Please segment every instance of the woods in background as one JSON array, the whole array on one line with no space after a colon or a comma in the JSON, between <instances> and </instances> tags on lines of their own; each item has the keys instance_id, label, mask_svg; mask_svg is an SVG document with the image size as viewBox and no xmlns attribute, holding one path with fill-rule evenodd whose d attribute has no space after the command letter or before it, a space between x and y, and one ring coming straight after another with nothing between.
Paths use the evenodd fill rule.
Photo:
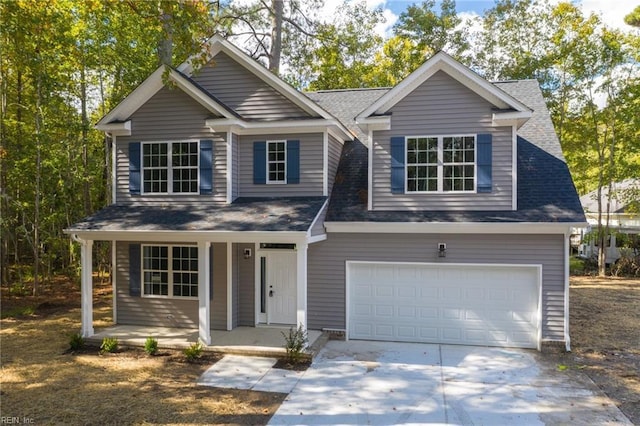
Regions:
<instances>
[{"instance_id":1,"label":"woods in background","mask_svg":"<svg viewBox=\"0 0 640 426\"><path fill-rule=\"evenodd\" d=\"M275 73L301 90L394 86L436 52L442 49L490 80L536 78L541 84L577 188L581 194L640 174L640 7L629 11L627 32L607 27L597 15L585 15L575 4L533 0L499 0L477 20L466 20L457 15L454 0L430 0L408 6L385 39L375 31L385 18L381 10L369 10L363 2L346 2L331 23L319 18L323 0L258 0L238 4L222 1L47 0L0 0L0 278L3 285L25 285L36 293L40 282L60 273L77 275L77 248L61 230L111 202L111 162L110 141L92 126L161 64L176 65L198 52L203 42L215 32L224 34ZM109 246L96 245L96 261L106 266L110 262Z\"/></svg>"}]
</instances>

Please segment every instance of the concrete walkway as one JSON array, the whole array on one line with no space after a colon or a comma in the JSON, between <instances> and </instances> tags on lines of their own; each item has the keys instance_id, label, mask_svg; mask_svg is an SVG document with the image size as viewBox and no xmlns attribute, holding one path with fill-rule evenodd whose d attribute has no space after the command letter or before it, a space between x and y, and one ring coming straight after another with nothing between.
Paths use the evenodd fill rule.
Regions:
<instances>
[{"instance_id":1,"label":"concrete walkway","mask_svg":"<svg viewBox=\"0 0 640 426\"><path fill-rule=\"evenodd\" d=\"M350 341L330 341L299 380L288 397L269 422L274 425L362 425L425 424L490 425L627 425L631 424L610 400L603 395L589 379L578 371L558 371L555 365L545 365L541 355L532 351L508 349L458 346Z\"/></svg>"}]
</instances>

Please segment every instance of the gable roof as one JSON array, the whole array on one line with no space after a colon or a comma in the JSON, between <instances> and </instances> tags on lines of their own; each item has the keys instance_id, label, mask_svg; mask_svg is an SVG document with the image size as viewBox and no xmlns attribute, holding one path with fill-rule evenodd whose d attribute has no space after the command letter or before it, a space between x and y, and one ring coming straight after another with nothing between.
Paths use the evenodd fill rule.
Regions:
<instances>
[{"instance_id":1,"label":"gable roof","mask_svg":"<svg viewBox=\"0 0 640 426\"><path fill-rule=\"evenodd\" d=\"M124 122L143 105L163 88L165 84L163 77L165 70L168 70L168 79L185 93L190 96L208 110L217 115L226 118L236 118L239 116L225 105L221 101L198 85L188 76L183 73L171 68L161 66L114 108L108 113L96 124L96 128L100 130L109 131L109 124L116 122Z\"/></svg>"},{"instance_id":2,"label":"gable roof","mask_svg":"<svg viewBox=\"0 0 640 426\"><path fill-rule=\"evenodd\" d=\"M585 217L567 165L564 159L547 110L537 80L525 80L516 82L502 82L496 84L518 98L518 102L536 107L531 120L518 130L517 187L518 210L492 211L368 211L367 204L368 149L362 142L357 140L345 143L326 217L326 222L393 222L418 223L422 222L439 223L517 223L522 222L545 223L585 223Z\"/></svg>"},{"instance_id":3,"label":"gable roof","mask_svg":"<svg viewBox=\"0 0 640 426\"><path fill-rule=\"evenodd\" d=\"M612 193L610 208L611 213L625 213L631 201L627 199L625 192L630 191L640 191L640 179L626 179L622 181L613 183L612 188L613 195ZM597 189L596 189L580 197L581 204L586 212L593 213L597 213L598 209L598 202ZM601 194L603 208L606 207L607 200L609 191L608 187L603 187Z\"/></svg>"},{"instance_id":4,"label":"gable roof","mask_svg":"<svg viewBox=\"0 0 640 426\"><path fill-rule=\"evenodd\" d=\"M163 65L159 67L123 100L97 123L96 128L100 130L111 131L114 123L121 123L126 120L165 85L163 78L164 73L167 68L169 79L206 108L218 116L227 119L239 119L239 115L195 82L191 77L194 71L193 62L200 57L195 55L174 69ZM220 35L213 35L204 46L206 53L206 62L211 61L218 53L223 52L290 101L312 116L332 121L332 125L336 126L346 135L351 134L333 116L316 103L265 68Z\"/></svg>"},{"instance_id":5,"label":"gable roof","mask_svg":"<svg viewBox=\"0 0 640 426\"><path fill-rule=\"evenodd\" d=\"M504 113L508 114L509 119L516 119L522 125L532 114L531 109L521 101L506 93L448 55L442 51L437 53L402 81L357 115L356 122L366 122L370 118L387 114L391 108L412 92L437 72L441 70L492 104Z\"/></svg>"}]
</instances>

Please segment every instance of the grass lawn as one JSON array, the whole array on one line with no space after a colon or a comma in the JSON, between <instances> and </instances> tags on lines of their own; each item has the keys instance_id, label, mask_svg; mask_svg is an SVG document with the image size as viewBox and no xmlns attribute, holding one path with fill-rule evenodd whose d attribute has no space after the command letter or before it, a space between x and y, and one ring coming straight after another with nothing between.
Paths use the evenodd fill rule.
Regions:
<instances>
[{"instance_id":1,"label":"grass lawn","mask_svg":"<svg viewBox=\"0 0 640 426\"><path fill-rule=\"evenodd\" d=\"M141 349L128 349L116 354L98 355L96 351L68 354L70 336L80 329L79 291L76 285L63 281L44 289L40 297L2 295L2 314L21 312L19 316L5 318L0 321L0 399L2 416L28 418L38 424L266 424L287 395L279 394L209 388L194 385L196 378L217 359L212 356L198 363L187 363L180 352L161 351L161 356L149 357ZM571 277L571 295L570 327L572 339L572 353L557 355L558 363L585 372L608 395L635 424L640 424L640 279ZM110 285L97 283L94 287L95 327L106 326L111 322Z\"/></svg>"},{"instance_id":2,"label":"grass lawn","mask_svg":"<svg viewBox=\"0 0 640 426\"><path fill-rule=\"evenodd\" d=\"M70 336L80 329L80 308L44 302L34 308L35 314L17 318L2 318L0 325L0 378L1 388L0 395L2 416L28 418L35 424L221 424L265 424L277 409L286 395L280 394L210 388L195 385L196 378L217 359L212 358L196 363L187 363L181 353L160 351L160 356L149 357L140 349L123 350L119 353L100 355L95 351L73 354L67 353ZM109 325L111 320L111 307L97 296L95 315L95 326ZM8 299L6 309L15 309ZM78 303L74 300L68 304Z\"/></svg>"}]
</instances>

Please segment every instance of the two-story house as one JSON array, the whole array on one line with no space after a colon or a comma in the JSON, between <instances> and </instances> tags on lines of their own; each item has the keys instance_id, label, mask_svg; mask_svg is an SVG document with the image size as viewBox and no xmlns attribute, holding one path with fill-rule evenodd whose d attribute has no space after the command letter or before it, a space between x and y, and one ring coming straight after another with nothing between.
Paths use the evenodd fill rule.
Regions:
<instances>
[{"instance_id":1,"label":"two-story house","mask_svg":"<svg viewBox=\"0 0 640 426\"><path fill-rule=\"evenodd\" d=\"M211 330L231 330L239 326L300 325L308 329L344 332L347 339L451 343L540 348L545 344L568 346L568 262L570 227L584 223L583 212L536 80L490 83L442 52L437 54L395 88L299 93L221 37L214 36L207 45L210 61L196 73L187 62L165 74L161 67L96 125L113 139L114 203L66 230L82 244L82 335L92 336L91 268L93 240L113 242L114 321L119 324L196 328L203 343L211 344Z\"/></svg>"}]
</instances>

